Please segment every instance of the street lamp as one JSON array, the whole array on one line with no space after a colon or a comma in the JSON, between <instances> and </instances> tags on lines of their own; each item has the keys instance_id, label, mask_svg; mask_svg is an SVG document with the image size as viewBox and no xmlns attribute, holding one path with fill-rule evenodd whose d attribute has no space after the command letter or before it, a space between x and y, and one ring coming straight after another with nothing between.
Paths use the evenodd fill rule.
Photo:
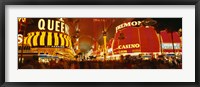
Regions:
<instances>
[{"instance_id":1,"label":"street lamp","mask_svg":"<svg viewBox=\"0 0 200 87\"><path fill-rule=\"evenodd\" d=\"M106 30L104 30L102 31L103 35L104 45L104 61L105 61L107 53L107 49L106 44L107 35L105 34L107 34Z\"/></svg>"}]
</instances>

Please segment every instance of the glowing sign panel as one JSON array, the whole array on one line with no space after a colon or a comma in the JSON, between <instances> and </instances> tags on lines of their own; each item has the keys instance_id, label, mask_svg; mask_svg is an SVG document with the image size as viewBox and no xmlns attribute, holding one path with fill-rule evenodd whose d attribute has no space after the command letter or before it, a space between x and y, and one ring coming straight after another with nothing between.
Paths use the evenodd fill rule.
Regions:
<instances>
[{"instance_id":1,"label":"glowing sign panel","mask_svg":"<svg viewBox=\"0 0 200 87\"><path fill-rule=\"evenodd\" d=\"M23 39L23 35L22 34L18 34L18 44L22 43Z\"/></svg>"},{"instance_id":2,"label":"glowing sign panel","mask_svg":"<svg viewBox=\"0 0 200 87\"><path fill-rule=\"evenodd\" d=\"M18 18L19 23L20 22L24 22L25 23L26 22L26 18Z\"/></svg>"},{"instance_id":3,"label":"glowing sign panel","mask_svg":"<svg viewBox=\"0 0 200 87\"><path fill-rule=\"evenodd\" d=\"M54 20L48 19L49 20L40 19L38 22L38 29L41 30L46 30L60 32L64 33L69 34L69 26L63 22L61 21Z\"/></svg>"},{"instance_id":4,"label":"glowing sign panel","mask_svg":"<svg viewBox=\"0 0 200 87\"><path fill-rule=\"evenodd\" d=\"M173 47L172 43L163 43L162 46L163 49L173 49ZM181 47L180 43L174 43L174 49L181 49Z\"/></svg>"},{"instance_id":5,"label":"glowing sign panel","mask_svg":"<svg viewBox=\"0 0 200 87\"><path fill-rule=\"evenodd\" d=\"M140 26L142 22L140 21L133 21L131 22L123 23L119 25L116 27L116 31L117 31L123 28L131 26Z\"/></svg>"},{"instance_id":6,"label":"glowing sign panel","mask_svg":"<svg viewBox=\"0 0 200 87\"><path fill-rule=\"evenodd\" d=\"M136 43L138 44L132 44L120 45L119 44L118 49L122 49L135 48L140 48L140 44Z\"/></svg>"}]
</instances>

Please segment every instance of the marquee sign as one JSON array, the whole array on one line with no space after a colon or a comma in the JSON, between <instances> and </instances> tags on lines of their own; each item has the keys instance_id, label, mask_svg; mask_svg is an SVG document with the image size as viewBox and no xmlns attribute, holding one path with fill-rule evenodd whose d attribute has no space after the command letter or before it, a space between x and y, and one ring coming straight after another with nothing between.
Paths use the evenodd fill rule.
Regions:
<instances>
[{"instance_id":1,"label":"marquee sign","mask_svg":"<svg viewBox=\"0 0 200 87\"><path fill-rule=\"evenodd\" d=\"M69 35L61 33L54 32L50 32L49 30L49 32L43 31L39 31L35 32L29 32L27 37L25 37L24 42L26 44L28 44L33 47L48 47L53 48L51 47L56 48L64 48L66 47L71 48L72 46L71 37Z\"/></svg>"},{"instance_id":2,"label":"marquee sign","mask_svg":"<svg viewBox=\"0 0 200 87\"><path fill-rule=\"evenodd\" d=\"M116 28L116 32L121 29L126 27L133 26L134 27L139 26L143 23L140 21L133 21L131 22L123 23L117 26Z\"/></svg>"},{"instance_id":3,"label":"marquee sign","mask_svg":"<svg viewBox=\"0 0 200 87\"><path fill-rule=\"evenodd\" d=\"M18 34L18 44L22 43L23 39L23 35L22 34Z\"/></svg>"},{"instance_id":4,"label":"marquee sign","mask_svg":"<svg viewBox=\"0 0 200 87\"><path fill-rule=\"evenodd\" d=\"M123 49L136 48L140 48L140 44L136 43L137 44L130 44L120 45L119 44L118 49Z\"/></svg>"},{"instance_id":5,"label":"marquee sign","mask_svg":"<svg viewBox=\"0 0 200 87\"><path fill-rule=\"evenodd\" d=\"M43 19L39 19L38 24L38 29L42 31L46 30L49 31L53 31L60 32L64 33L69 34L69 26L63 22L61 21L48 19L48 20Z\"/></svg>"},{"instance_id":6,"label":"marquee sign","mask_svg":"<svg viewBox=\"0 0 200 87\"><path fill-rule=\"evenodd\" d=\"M174 47L174 49L181 49L181 47L180 43L173 43L175 44L169 43L163 43L162 46L163 49L173 49L173 45Z\"/></svg>"}]
</instances>

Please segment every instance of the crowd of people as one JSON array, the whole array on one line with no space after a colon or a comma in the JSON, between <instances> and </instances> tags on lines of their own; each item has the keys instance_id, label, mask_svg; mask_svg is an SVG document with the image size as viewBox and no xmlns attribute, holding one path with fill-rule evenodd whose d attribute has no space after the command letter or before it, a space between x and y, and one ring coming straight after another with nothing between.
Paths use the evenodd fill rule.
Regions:
<instances>
[{"instance_id":1,"label":"crowd of people","mask_svg":"<svg viewBox=\"0 0 200 87\"><path fill-rule=\"evenodd\" d=\"M144 58L128 58L124 57L119 60L106 60L102 61L94 59L92 60L83 60L79 61L75 60L66 60L62 59L56 60L52 60L48 62L38 62L38 59L33 58L33 59L26 60L25 59L23 63L19 63L19 69L182 69L182 59L180 58L171 57L165 58L150 58L147 60L142 59Z\"/></svg>"}]
</instances>

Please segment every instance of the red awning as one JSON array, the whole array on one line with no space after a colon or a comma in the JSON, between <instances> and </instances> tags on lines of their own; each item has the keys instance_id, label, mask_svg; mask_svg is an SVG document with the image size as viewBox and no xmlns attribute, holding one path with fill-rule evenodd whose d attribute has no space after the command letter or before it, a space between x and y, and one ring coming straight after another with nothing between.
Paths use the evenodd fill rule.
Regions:
<instances>
[{"instance_id":1,"label":"red awning","mask_svg":"<svg viewBox=\"0 0 200 87\"><path fill-rule=\"evenodd\" d=\"M173 52L173 44L171 43L174 43L174 51L177 52L182 52L182 46L181 48L182 43L181 45L181 40L178 34L178 32L173 32L171 33L166 31L168 30L164 30L160 32L160 33L162 40L162 44L163 52ZM173 40L172 38L173 36Z\"/></svg>"},{"instance_id":2,"label":"red awning","mask_svg":"<svg viewBox=\"0 0 200 87\"><path fill-rule=\"evenodd\" d=\"M114 40L114 46L113 44L114 53L118 53L117 54L120 52L130 53L139 52L159 52L159 43L158 38L156 34L156 30L155 32L154 27L144 28L146 27L143 26L139 27L127 27L118 31L115 35ZM118 38L121 37L123 38ZM139 43L139 47L138 45Z\"/></svg>"}]
</instances>

